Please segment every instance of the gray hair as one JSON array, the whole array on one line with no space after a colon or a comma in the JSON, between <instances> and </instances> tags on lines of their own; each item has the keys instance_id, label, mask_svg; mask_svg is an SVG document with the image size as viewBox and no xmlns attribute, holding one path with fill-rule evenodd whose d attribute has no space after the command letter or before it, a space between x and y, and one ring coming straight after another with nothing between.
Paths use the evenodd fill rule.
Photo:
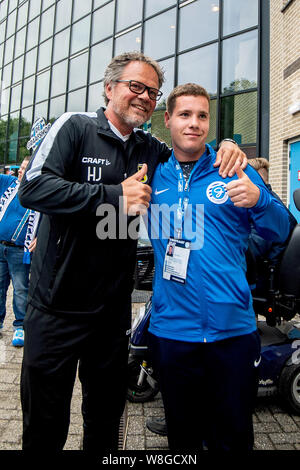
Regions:
<instances>
[{"instance_id":1,"label":"gray hair","mask_svg":"<svg viewBox=\"0 0 300 470\"><path fill-rule=\"evenodd\" d=\"M133 51L134 52L126 52L118 56L114 57L110 63L107 67L104 74L104 90L103 94L105 102L105 105L107 105L109 101L106 95L105 89L106 85L117 80L119 80L122 76L124 68L132 61L138 61L143 62L153 67L158 77L159 87L160 89L164 81L164 73L162 69L158 63L154 60L147 56L142 53Z\"/></svg>"}]
</instances>

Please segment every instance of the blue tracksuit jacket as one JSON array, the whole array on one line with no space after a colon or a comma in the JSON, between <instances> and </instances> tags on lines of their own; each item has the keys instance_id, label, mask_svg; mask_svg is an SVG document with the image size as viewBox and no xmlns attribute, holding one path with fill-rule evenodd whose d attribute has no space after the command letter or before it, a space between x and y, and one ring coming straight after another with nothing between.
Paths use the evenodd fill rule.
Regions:
<instances>
[{"instance_id":1,"label":"blue tracksuit jacket","mask_svg":"<svg viewBox=\"0 0 300 470\"><path fill-rule=\"evenodd\" d=\"M169 216L169 208L178 206L178 174L175 167L177 161L173 153L167 163L158 165L152 183L152 194L151 205L148 211L148 231L155 253L155 269L152 313L149 331L157 336L178 340L194 342L212 342L235 336L251 333L256 330L255 316L252 305L252 298L245 274L246 270L245 253L247 249L251 222L255 227L258 233L265 238L283 243L288 238L290 227L287 211L283 206L268 190L255 170L249 164L245 172L260 189L260 197L255 207L249 209L235 207L222 186L238 176L223 179L218 173L218 168L213 167L216 155L215 151L207 144L206 151L196 163L190 176L187 192L189 197L189 204L184 217L182 238L193 242L193 248L190 253L186 283L181 284L163 279L163 266L168 236L174 237L174 218ZM166 231L163 224L167 227L170 219L170 233Z\"/></svg>"}]
</instances>

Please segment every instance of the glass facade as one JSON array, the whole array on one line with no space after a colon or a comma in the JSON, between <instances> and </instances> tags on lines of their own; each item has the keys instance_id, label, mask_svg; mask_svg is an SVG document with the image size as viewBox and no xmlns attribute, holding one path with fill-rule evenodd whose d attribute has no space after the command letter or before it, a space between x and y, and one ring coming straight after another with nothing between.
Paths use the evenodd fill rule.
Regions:
<instances>
[{"instance_id":1,"label":"glass facade","mask_svg":"<svg viewBox=\"0 0 300 470\"><path fill-rule=\"evenodd\" d=\"M164 128L163 120L166 98L175 85L187 82L197 82L206 88L211 96L211 122L209 140L214 146L225 136L235 138L243 148L259 149L259 140L262 110L260 100L261 89L259 79L262 73L260 51L261 33L260 18L264 8L261 0L164 0L3 0L0 3L0 57L1 89L0 116L0 164L20 161L27 151L26 146L33 120L41 116L52 122L65 111L92 111L103 105L103 77L106 66L114 55L131 50L142 51L159 61L165 72L166 81L162 87L163 95L150 122L145 126L161 139L170 142L168 133Z\"/></svg>"}]
</instances>

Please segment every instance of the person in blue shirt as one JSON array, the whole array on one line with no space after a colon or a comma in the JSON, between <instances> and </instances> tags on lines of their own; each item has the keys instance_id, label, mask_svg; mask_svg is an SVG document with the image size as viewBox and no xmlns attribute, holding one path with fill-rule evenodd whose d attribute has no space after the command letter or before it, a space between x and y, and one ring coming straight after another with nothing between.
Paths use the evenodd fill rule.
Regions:
<instances>
[{"instance_id":1,"label":"person in blue shirt","mask_svg":"<svg viewBox=\"0 0 300 470\"><path fill-rule=\"evenodd\" d=\"M155 263L152 312L149 329L154 368L157 372L165 410L169 447L171 451L201 449L204 438L209 450L250 450L253 446L252 413L258 385L258 366L260 362L260 340L257 330L250 289L247 282L245 257L251 225L265 238L283 242L288 236L290 228L286 210L268 190L254 168L237 169L234 177L221 180L213 164L216 152L206 143L209 127L209 96L205 89L195 84L177 86L168 98L165 122L171 133L173 152L167 163L158 165L153 178L151 203L148 213L148 232L154 249ZM167 256L171 244L173 248L173 257Z\"/></svg>"},{"instance_id":2,"label":"person in blue shirt","mask_svg":"<svg viewBox=\"0 0 300 470\"><path fill-rule=\"evenodd\" d=\"M18 191L19 185L29 161L30 155L23 160L18 172L18 178L10 175L0 174L0 328L2 330L6 312L7 291L11 280L13 287L13 308L15 319L13 322L14 332L12 342L12 346L21 347L24 345L24 339L23 322L26 309L29 280L30 260L30 253L34 248L36 242L33 237L36 213L21 206L18 196Z\"/></svg>"}]
</instances>

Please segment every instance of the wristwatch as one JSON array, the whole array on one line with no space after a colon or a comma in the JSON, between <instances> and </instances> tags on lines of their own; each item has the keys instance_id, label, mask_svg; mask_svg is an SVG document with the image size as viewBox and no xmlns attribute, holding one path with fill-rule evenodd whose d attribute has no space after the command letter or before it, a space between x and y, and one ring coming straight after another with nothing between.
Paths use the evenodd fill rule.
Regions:
<instances>
[{"instance_id":1,"label":"wristwatch","mask_svg":"<svg viewBox=\"0 0 300 470\"><path fill-rule=\"evenodd\" d=\"M222 139L222 140L219 145L219 149L220 147L222 142L227 141L234 143L236 145L238 145L236 141L230 138L226 138Z\"/></svg>"}]
</instances>

